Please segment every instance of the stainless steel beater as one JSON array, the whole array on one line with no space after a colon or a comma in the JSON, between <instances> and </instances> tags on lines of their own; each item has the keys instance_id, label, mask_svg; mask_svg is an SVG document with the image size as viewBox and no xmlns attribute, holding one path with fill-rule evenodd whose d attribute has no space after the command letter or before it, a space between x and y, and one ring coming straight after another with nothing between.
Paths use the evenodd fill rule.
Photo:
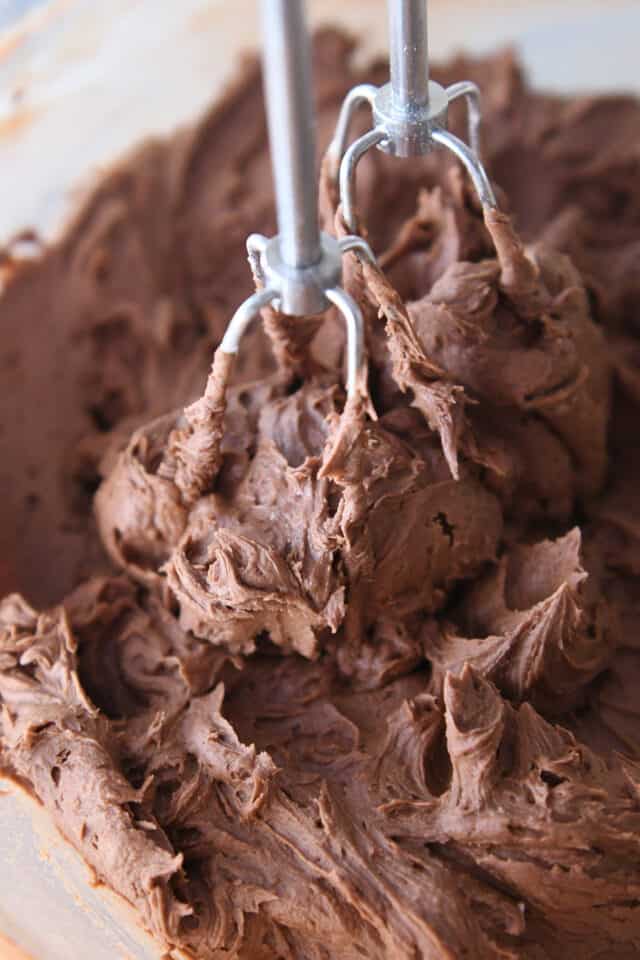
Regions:
<instances>
[{"instance_id":1,"label":"stainless steel beater","mask_svg":"<svg viewBox=\"0 0 640 960\"><path fill-rule=\"evenodd\" d=\"M236 355L243 334L265 306L271 305L288 316L301 317L322 313L334 305L345 320L347 336L347 394L354 397L363 363L363 323L359 306L341 286L343 256L348 250L373 263L374 259L368 244L359 236L348 236L339 240L319 230L316 161L315 120L311 81L311 47L306 21L304 0L262 0L261 13L263 36L263 67L268 125L276 200L278 232L272 239L255 233L247 239L247 251L259 289L238 308L231 320L220 345L222 353Z\"/></svg>"},{"instance_id":2,"label":"stainless steel beater","mask_svg":"<svg viewBox=\"0 0 640 960\"><path fill-rule=\"evenodd\" d=\"M472 82L462 81L445 88L430 80L427 38L427 0L388 0L390 57L390 82L380 87L370 84L362 84L351 89L344 100L333 139L328 149L329 172L338 181L344 221L352 232L357 228L355 212L355 183L357 164L372 147L399 157L421 156L428 153L439 145L446 147L462 162L484 207L496 207L496 200L490 182L479 158L480 98L478 87ZM468 144L447 130L448 105L460 97L465 97L468 113ZM347 147L350 125L356 110L365 103L370 106L373 118L373 127Z\"/></svg>"}]
</instances>

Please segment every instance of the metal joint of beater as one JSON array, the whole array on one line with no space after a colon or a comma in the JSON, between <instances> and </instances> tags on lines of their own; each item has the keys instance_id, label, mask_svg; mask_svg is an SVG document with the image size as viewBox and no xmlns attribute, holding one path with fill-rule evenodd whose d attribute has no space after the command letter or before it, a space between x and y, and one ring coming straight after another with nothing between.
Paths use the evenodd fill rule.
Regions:
<instances>
[{"instance_id":1,"label":"metal joint of beater","mask_svg":"<svg viewBox=\"0 0 640 960\"><path fill-rule=\"evenodd\" d=\"M345 321L347 350L347 396L354 396L364 361L364 340L362 316L356 301L341 287L343 255L349 251L372 263L376 261L369 246L360 236L348 236L339 240L319 230L317 209L318 193L315 169L315 123L311 86L311 53L303 0L262 0L262 25L264 40L263 62L267 113L279 233L271 239L255 233L247 239L247 251L258 289L235 311L220 346L224 353L236 354L243 334L264 307L271 305L285 315L300 317L319 314L335 305Z\"/></svg>"},{"instance_id":2,"label":"metal joint of beater","mask_svg":"<svg viewBox=\"0 0 640 960\"><path fill-rule=\"evenodd\" d=\"M479 157L481 112L479 88L471 81L462 81L445 88L429 79L426 0L389 0L390 82L380 87L370 84L362 84L351 89L343 102L333 139L328 149L330 172L339 185L344 220L350 230L356 231L355 200L355 182L357 166L364 155L374 147L397 157L421 156L440 146L447 148L460 160L467 171L483 206L496 207L495 195ZM465 97L468 116L468 144L447 130L448 106L456 100ZM347 147L350 126L356 110L365 103L372 109L373 127Z\"/></svg>"}]
</instances>

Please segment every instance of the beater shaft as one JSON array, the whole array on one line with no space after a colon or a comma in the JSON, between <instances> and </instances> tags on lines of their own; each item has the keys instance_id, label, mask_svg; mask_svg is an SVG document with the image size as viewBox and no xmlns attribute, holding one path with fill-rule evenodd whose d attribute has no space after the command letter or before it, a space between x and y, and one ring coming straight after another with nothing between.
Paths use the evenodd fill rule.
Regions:
<instances>
[{"instance_id":1,"label":"beater shaft","mask_svg":"<svg viewBox=\"0 0 640 960\"><path fill-rule=\"evenodd\" d=\"M428 55L427 12L425 0L399 0L388 5L389 18L390 76L394 106L398 109L412 109L424 106L429 102L429 68Z\"/></svg>"},{"instance_id":2,"label":"beater shaft","mask_svg":"<svg viewBox=\"0 0 640 960\"><path fill-rule=\"evenodd\" d=\"M357 303L341 287L343 254L350 252L370 263L376 262L368 244L359 236L347 236L339 240L319 230L314 106L312 93L311 46L306 24L304 0L262 0L263 62L266 107L279 232L272 238L253 233L247 240L247 252L258 290L237 309L226 330L219 349L224 354L235 355L248 328L267 305L291 317L302 317L322 313L334 305L346 326L347 395L354 399L365 376L363 318Z\"/></svg>"},{"instance_id":3,"label":"beater shaft","mask_svg":"<svg viewBox=\"0 0 640 960\"><path fill-rule=\"evenodd\" d=\"M275 192L281 257L286 266L296 268L312 266L320 260L321 252L317 208L315 121L312 97L311 68L311 46L305 22L303 5L297 0L262 0L263 62L267 115Z\"/></svg>"},{"instance_id":4,"label":"beater shaft","mask_svg":"<svg viewBox=\"0 0 640 960\"><path fill-rule=\"evenodd\" d=\"M496 198L479 156L481 115L479 89L470 81L458 82L445 88L429 79L427 0L388 0L390 81L379 88L369 84L361 84L348 92L341 109L333 139L328 149L327 167L333 180L338 183L344 221L353 233L358 229L355 204L356 172L360 160L371 148L402 158L424 156L438 146L445 147L463 163L484 207L496 207ZM467 105L468 144L447 130L449 104L463 97ZM347 140L355 111L364 104L369 106L372 116L372 127L349 145Z\"/></svg>"}]
</instances>

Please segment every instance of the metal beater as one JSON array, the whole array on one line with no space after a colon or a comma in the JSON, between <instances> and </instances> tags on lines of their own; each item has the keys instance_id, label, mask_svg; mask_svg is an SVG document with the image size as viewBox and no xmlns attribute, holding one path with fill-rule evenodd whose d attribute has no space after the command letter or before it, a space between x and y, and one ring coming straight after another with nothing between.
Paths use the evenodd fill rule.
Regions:
<instances>
[{"instance_id":1,"label":"metal beater","mask_svg":"<svg viewBox=\"0 0 640 960\"><path fill-rule=\"evenodd\" d=\"M360 236L348 236L339 240L319 230L316 163L315 120L311 80L311 47L306 22L304 0L262 0L263 66L267 115L276 201L278 232L272 239L255 233L247 239L247 251L259 289L238 308L231 320L220 345L222 353L236 355L243 334L262 309L270 304L286 315L300 317L322 313L334 305L346 323L347 396L355 396L363 361L363 322L359 306L341 286L343 255L349 251L373 263L374 257L367 243Z\"/></svg>"},{"instance_id":2,"label":"metal beater","mask_svg":"<svg viewBox=\"0 0 640 960\"><path fill-rule=\"evenodd\" d=\"M334 136L328 150L329 171L338 180L344 220L350 230L355 232L357 228L355 212L355 182L357 165L364 155L373 147L398 157L422 156L439 145L447 148L462 162L484 207L496 207L495 195L479 157L481 112L479 88L472 82L462 81L445 88L430 80L427 37L427 0L389 0L390 82L380 87L370 84L358 85L350 90L343 103ZM447 130L448 105L460 97L465 97L468 113L468 144ZM370 106L373 118L373 128L357 139L347 148L349 129L355 112L363 103Z\"/></svg>"}]
</instances>

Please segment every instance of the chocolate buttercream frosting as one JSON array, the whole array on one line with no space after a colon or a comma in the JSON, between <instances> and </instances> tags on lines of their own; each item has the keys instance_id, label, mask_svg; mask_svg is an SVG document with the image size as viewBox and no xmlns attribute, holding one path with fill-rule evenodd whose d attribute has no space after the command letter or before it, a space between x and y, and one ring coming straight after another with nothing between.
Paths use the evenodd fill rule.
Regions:
<instances>
[{"instance_id":1,"label":"chocolate buttercream frosting","mask_svg":"<svg viewBox=\"0 0 640 960\"><path fill-rule=\"evenodd\" d=\"M351 401L342 387L344 333L334 313L298 321L267 309L234 362L216 349L232 311L252 287L242 248L248 232L275 230L258 65L251 61L233 88L192 131L143 146L104 180L61 240L28 264L4 254L12 273L0 302L3 368L15 387L4 391L2 581L7 595L0 605L0 767L39 800L100 881L122 895L168 954L216 958L470 958L633 958L640 948L640 640L640 512L634 432L640 410L640 189L640 102L630 97L565 99L531 92L510 54L477 61L459 59L436 73L442 83L469 75L484 91L484 157L500 198L500 211L481 210L461 170L440 153L401 163L376 152L363 161L357 201L380 267L346 261L345 282L365 318L368 373ZM385 64L355 70L350 41L330 30L316 37L315 63L321 142L328 142L342 96L353 83L384 78ZM326 170L321 173L323 227L339 235L346 230Z\"/></svg>"}]
</instances>

